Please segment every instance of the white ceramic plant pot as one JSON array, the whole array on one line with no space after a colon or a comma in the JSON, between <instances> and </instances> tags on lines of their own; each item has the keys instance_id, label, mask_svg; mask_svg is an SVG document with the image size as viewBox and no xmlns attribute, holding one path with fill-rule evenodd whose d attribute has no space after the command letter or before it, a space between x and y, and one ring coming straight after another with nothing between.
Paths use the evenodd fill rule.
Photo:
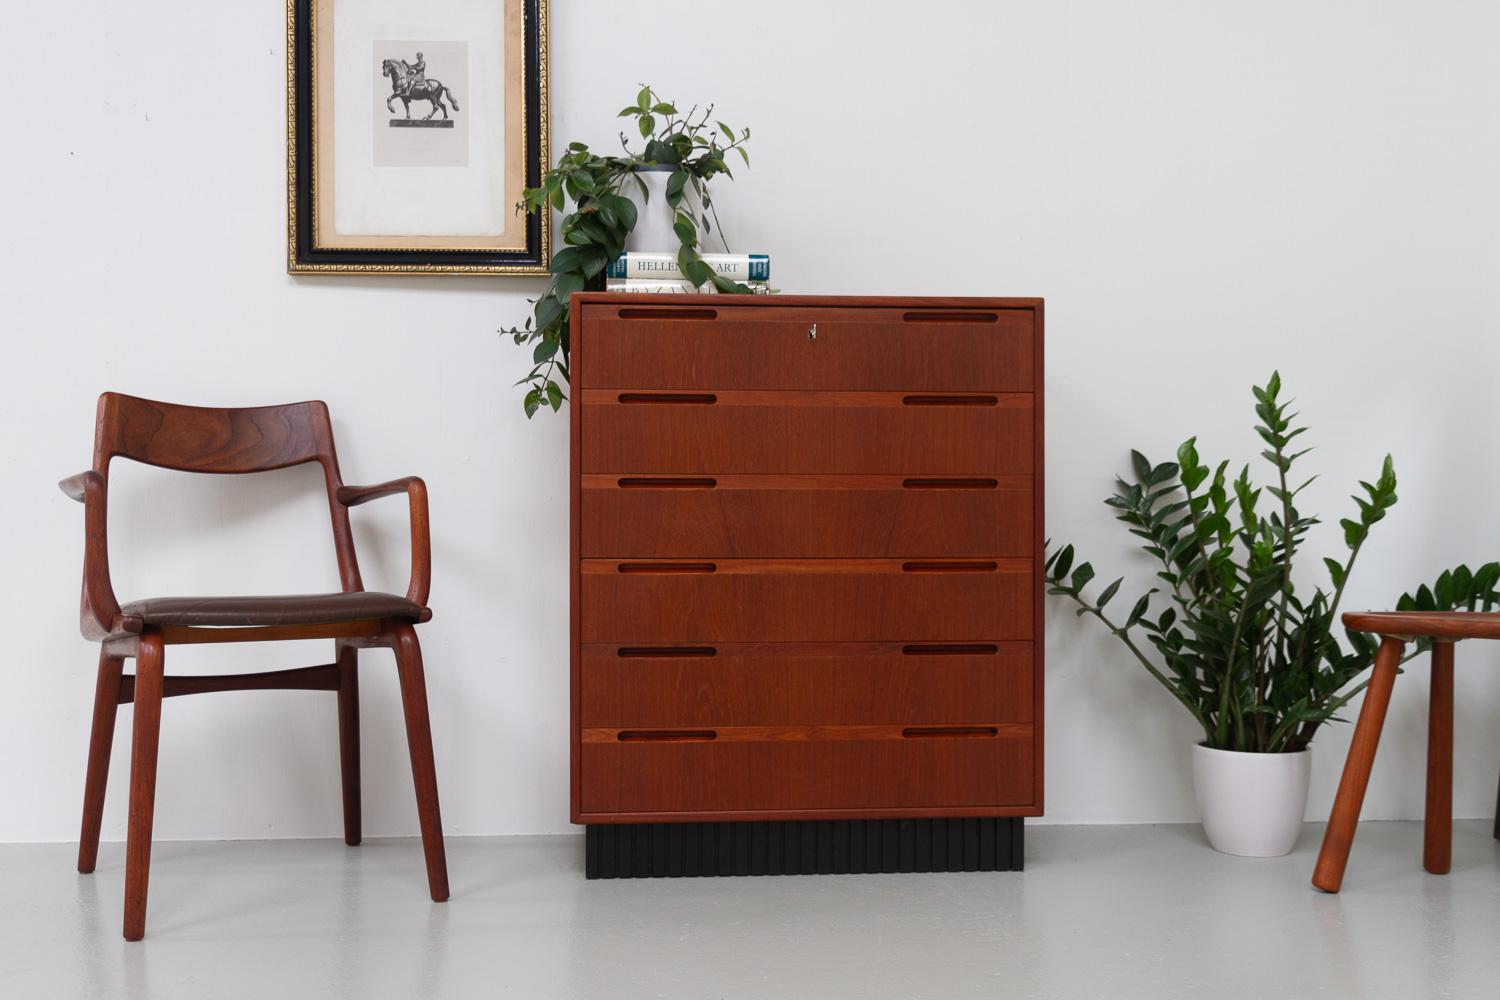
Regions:
<instances>
[{"instance_id":1,"label":"white ceramic plant pot","mask_svg":"<svg viewBox=\"0 0 1500 1000\"><path fill-rule=\"evenodd\" d=\"M649 200L644 199L638 185L628 178L619 188L621 193L635 203L637 210L637 222L627 238L626 247L628 251L676 253L681 243L672 226L675 214L668 204L666 196L666 184L673 171L671 167L659 168L646 167L637 169L636 174L644 183L650 195Z\"/></svg>"},{"instance_id":2,"label":"white ceramic plant pot","mask_svg":"<svg viewBox=\"0 0 1500 1000\"><path fill-rule=\"evenodd\" d=\"M1194 787L1204 830L1212 847L1222 853L1250 857L1277 857L1291 852L1303 825L1309 786L1311 749L1290 753L1252 753L1218 750L1199 744L1193 748Z\"/></svg>"}]
</instances>

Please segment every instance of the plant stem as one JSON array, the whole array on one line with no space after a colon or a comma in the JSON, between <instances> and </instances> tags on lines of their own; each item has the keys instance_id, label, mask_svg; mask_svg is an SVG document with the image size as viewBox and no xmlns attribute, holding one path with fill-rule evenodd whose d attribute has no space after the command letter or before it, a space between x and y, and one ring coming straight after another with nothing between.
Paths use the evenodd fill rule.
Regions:
<instances>
[{"instance_id":1,"label":"plant stem","mask_svg":"<svg viewBox=\"0 0 1500 1000\"><path fill-rule=\"evenodd\" d=\"M1087 603L1076 593L1068 592L1067 596L1071 598L1084 609L1102 622L1108 630L1123 642L1129 650L1153 677L1167 689L1194 717L1204 729L1206 737L1212 740L1211 727L1197 706L1180 693L1172 683L1144 654L1129 636L1127 630L1114 624L1100 609Z\"/></svg>"}]
</instances>

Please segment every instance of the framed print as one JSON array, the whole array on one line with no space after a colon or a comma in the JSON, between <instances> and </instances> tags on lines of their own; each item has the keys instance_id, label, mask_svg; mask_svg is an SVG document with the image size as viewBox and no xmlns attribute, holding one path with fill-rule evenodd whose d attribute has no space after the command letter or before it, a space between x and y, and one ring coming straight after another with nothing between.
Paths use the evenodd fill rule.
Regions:
<instances>
[{"instance_id":1,"label":"framed print","mask_svg":"<svg viewBox=\"0 0 1500 1000\"><path fill-rule=\"evenodd\" d=\"M545 212L517 214L524 187L538 185L548 159L548 0L287 0L288 264L289 273L412 273L545 274L550 252L550 222Z\"/></svg>"}]
</instances>

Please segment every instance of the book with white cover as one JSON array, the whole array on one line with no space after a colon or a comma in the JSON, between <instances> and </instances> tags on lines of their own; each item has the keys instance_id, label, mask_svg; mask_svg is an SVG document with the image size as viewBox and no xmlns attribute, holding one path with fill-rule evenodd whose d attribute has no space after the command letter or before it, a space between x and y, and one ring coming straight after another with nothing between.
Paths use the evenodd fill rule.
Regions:
<instances>
[{"instance_id":1,"label":"book with white cover","mask_svg":"<svg viewBox=\"0 0 1500 1000\"><path fill-rule=\"evenodd\" d=\"M695 288L688 280L632 279L614 279L606 281L605 291L612 292L668 294L715 294L718 290L711 284L706 284L700 288ZM762 282L749 282L748 286L753 294L768 294L770 289Z\"/></svg>"},{"instance_id":2,"label":"book with white cover","mask_svg":"<svg viewBox=\"0 0 1500 1000\"><path fill-rule=\"evenodd\" d=\"M678 266L676 252L640 252L630 251L622 254L608 265L605 276L610 279L641 279L686 280ZM734 281L768 281L770 265L769 254L702 254L700 259L719 275Z\"/></svg>"}]
</instances>

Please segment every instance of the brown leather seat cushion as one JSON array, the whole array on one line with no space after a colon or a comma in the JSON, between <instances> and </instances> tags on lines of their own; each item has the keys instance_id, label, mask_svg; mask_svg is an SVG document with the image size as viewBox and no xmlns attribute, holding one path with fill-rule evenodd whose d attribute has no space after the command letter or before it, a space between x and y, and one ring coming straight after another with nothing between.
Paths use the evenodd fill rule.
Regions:
<instances>
[{"instance_id":1,"label":"brown leather seat cushion","mask_svg":"<svg viewBox=\"0 0 1500 1000\"><path fill-rule=\"evenodd\" d=\"M397 618L419 621L430 620L430 611L400 596L377 592L354 592L308 595L291 595L153 598L129 603L120 607L123 615L139 619L146 625L224 626L263 626L324 624L382 618Z\"/></svg>"}]
</instances>

